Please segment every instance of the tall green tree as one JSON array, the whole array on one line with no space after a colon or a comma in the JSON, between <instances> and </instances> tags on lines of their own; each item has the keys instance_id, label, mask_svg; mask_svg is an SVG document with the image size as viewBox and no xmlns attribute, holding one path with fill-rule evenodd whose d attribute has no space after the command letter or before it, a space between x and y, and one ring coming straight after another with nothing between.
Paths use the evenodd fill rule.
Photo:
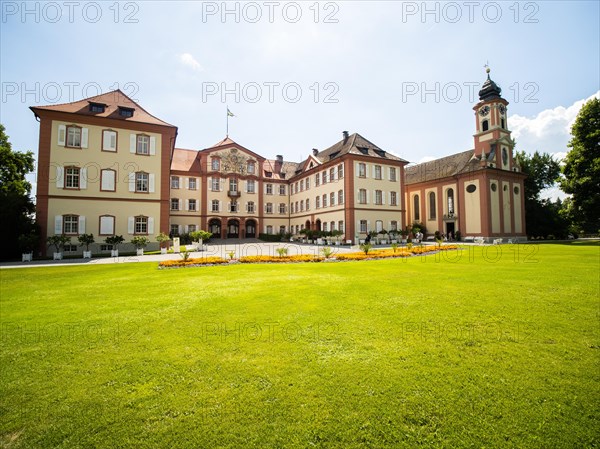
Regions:
<instances>
[{"instance_id":1,"label":"tall green tree","mask_svg":"<svg viewBox=\"0 0 600 449\"><path fill-rule=\"evenodd\" d=\"M0 251L0 258L7 259L18 257L21 251L18 238L22 235L27 235L37 232L33 220L34 204L30 196L31 190L31 184L25 179L26 175L34 170L34 154L30 152L21 152L13 151L4 127L0 123L0 234L3 238L2 251Z\"/></svg>"},{"instance_id":2,"label":"tall green tree","mask_svg":"<svg viewBox=\"0 0 600 449\"><path fill-rule=\"evenodd\" d=\"M556 184L561 172L559 163L553 159L551 154L535 152L533 156L521 151L516 153L516 159L522 170L527 176L524 182L524 189L526 220L526 228L528 235L535 237L545 237L552 235L559 237L566 237L568 224L564 217L559 214L561 207L561 201L554 202L540 198L541 191Z\"/></svg>"},{"instance_id":3,"label":"tall green tree","mask_svg":"<svg viewBox=\"0 0 600 449\"><path fill-rule=\"evenodd\" d=\"M594 98L583 105L571 129L572 138L568 145L570 149L565 159L563 169L564 178L561 183L562 190L572 195L572 212L576 221L585 233L600 233L600 99Z\"/></svg>"}]
</instances>

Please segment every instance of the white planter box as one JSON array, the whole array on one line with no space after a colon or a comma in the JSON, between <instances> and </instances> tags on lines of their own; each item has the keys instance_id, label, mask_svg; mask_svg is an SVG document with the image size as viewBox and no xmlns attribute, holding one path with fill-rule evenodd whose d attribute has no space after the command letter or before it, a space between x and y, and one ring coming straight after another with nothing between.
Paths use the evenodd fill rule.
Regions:
<instances>
[{"instance_id":1,"label":"white planter box","mask_svg":"<svg viewBox=\"0 0 600 449\"><path fill-rule=\"evenodd\" d=\"M53 255L53 260L62 260L63 258L63 253L61 252L54 252Z\"/></svg>"},{"instance_id":2,"label":"white planter box","mask_svg":"<svg viewBox=\"0 0 600 449\"><path fill-rule=\"evenodd\" d=\"M391 240L392 245L393 244L397 244L399 242L396 240Z\"/></svg>"},{"instance_id":3,"label":"white planter box","mask_svg":"<svg viewBox=\"0 0 600 449\"><path fill-rule=\"evenodd\" d=\"M340 246L340 241L336 241L335 244L336 246Z\"/></svg>"},{"instance_id":4,"label":"white planter box","mask_svg":"<svg viewBox=\"0 0 600 449\"><path fill-rule=\"evenodd\" d=\"M33 253L22 253L22 262L28 262L32 261L32 257Z\"/></svg>"},{"instance_id":5,"label":"white planter box","mask_svg":"<svg viewBox=\"0 0 600 449\"><path fill-rule=\"evenodd\" d=\"M137 248L136 251L137 256L143 256L144 254L144 249L142 248Z\"/></svg>"},{"instance_id":6,"label":"white planter box","mask_svg":"<svg viewBox=\"0 0 600 449\"><path fill-rule=\"evenodd\" d=\"M111 250L111 257L119 257L119 251L117 250Z\"/></svg>"},{"instance_id":7,"label":"white planter box","mask_svg":"<svg viewBox=\"0 0 600 449\"><path fill-rule=\"evenodd\" d=\"M320 238L316 240L317 244L318 245L322 245L323 243L323 239Z\"/></svg>"},{"instance_id":8,"label":"white planter box","mask_svg":"<svg viewBox=\"0 0 600 449\"><path fill-rule=\"evenodd\" d=\"M400 241L403 243L407 243L407 239L404 238Z\"/></svg>"},{"instance_id":9,"label":"white planter box","mask_svg":"<svg viewBox=\"0 0 600 449\"><path fill-rule=\"evenodd\" d=\"M387 244L387 240L382 240L381 239L380 244L385 245Z\"/></svg>"},{"instance_id":10,"label":"white planter box","mask_svg":"<svg viewBox=\"0 0 600 449\"><path fill-rule=\"evenodd\" d=\"M365 240L363 239L359 239L359 244L364 244L365 242Z\"/></svg>"},{"instance_id":11,"label":"white planter box","mask_svg":"<svg viewBox=\"0 0 600 449\"><path fill-rule=\"evenodd\" d=\"M92 252L90 251L83 251L83 258L86 259L91 259L92 255Z\"/></svg>"},{"instance_id":12,"label":"white planter box","mask_svg":"<svg viewBox=\"0 0 600 449\"><path fill-rule=\"evenodd\" d=\"M162 254L167 254L167 248L162 248L160 249L161 253Z\"/></svg>"}]
</instances>

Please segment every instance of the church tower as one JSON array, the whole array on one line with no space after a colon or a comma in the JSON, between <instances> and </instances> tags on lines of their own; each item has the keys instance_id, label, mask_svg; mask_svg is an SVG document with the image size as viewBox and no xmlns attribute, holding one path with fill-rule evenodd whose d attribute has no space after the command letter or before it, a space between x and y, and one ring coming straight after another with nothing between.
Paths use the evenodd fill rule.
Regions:
<instances>
[{"instance_id":1,"label":"church tower","mask_svg":"<svg viewBox=\"0 0 600 449\"><path fill-rule=\"evenodd\" d=\"M510 136L511 132L508 130L507 115L508 101L501 97L501 89L490 77L490 68L486 66L487 78L479 92L479 101L474 107L476 123L476 131L474 139L475 156L481 160L481 166L485 166L504 170L517 171L513 158L513 151L514 143Z\"/></svg>"}]
</instances>

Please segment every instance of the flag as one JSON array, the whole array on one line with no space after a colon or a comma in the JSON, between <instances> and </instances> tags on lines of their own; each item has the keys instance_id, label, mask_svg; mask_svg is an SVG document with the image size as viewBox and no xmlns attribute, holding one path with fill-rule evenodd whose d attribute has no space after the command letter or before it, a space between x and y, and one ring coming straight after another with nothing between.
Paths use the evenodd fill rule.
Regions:
<instances>
[{"instance_id":1,"label":"flag","mask_svg":"<svg viewBox=\"0 0 600 449\"><path fill-rule=\"evenodd\" d=\"M227 107L227 116L230 117L234 117L234 115Z\"/></svg>"}]
</instances>

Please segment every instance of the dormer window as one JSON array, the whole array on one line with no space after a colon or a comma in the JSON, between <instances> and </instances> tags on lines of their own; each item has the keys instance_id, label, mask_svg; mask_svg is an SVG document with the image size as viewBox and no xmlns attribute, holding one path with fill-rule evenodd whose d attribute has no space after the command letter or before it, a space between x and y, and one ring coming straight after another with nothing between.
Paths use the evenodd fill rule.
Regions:
<instances>
[{"instance_id":1,"label":"dormer window","mask_svg":"<svg viewBox=\"0 0 600 449\"><path fill-rule=\"evenodd\" d=\"M89 105L89 111L93 113L103 113L105 112L106 104L90 102Z\"/></svg>"},{"instance_id":2,"label":"dormer window","mask_svg":"<svg viewBox=\"0 0 600 449\"><path fill-rule=\"evenodd\" d=\"M265 174L266 177L271 178L272 176L272 172L268 171L266 171Z\"/></svg>"},{"instance_id":3,"label":"dormer window","mask_svg":"<svg viewBox=\"0 0 600 449\"><path fill-rule=\"evenodd\" d=\"M368 153L368 148L366 147L357 147L359 151L363 154L367 155Z\"/></svg>"},{"instance_id":4,"label":"dormer window","mask_svg":"<svg viewBox=\"0 0 600 449\"><path fill-rule=\"evenodd\" d=\"M377 155L384 158L385 156L386 158L386 152L384 150L378 149L376 149L374 150Z\"/></svg>"},{"instance_id":5,"label":"dormer window","mask_svg":"<svg viewBox=\"0 0 600 449\"><path fill-rule=\"evenodd\" d=\"M128 118L133 117L134 113L134 109L132 108L123 107L119 106L119 116L126 118Z\"/></svg>"}]
</instances>

